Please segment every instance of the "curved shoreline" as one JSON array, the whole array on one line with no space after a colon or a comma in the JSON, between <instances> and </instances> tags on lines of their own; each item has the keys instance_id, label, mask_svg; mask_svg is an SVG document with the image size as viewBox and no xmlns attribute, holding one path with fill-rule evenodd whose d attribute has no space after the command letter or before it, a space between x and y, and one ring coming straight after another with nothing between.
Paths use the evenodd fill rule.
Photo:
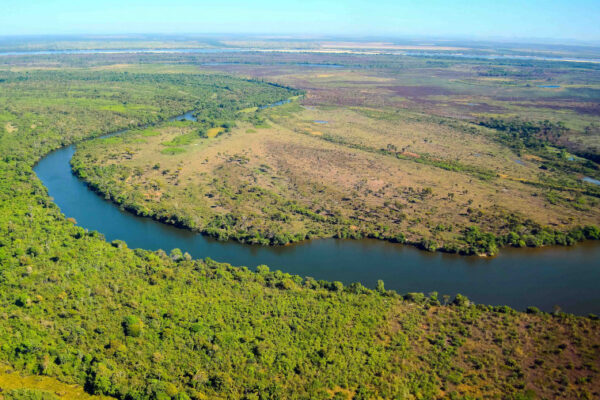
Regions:
<instances>
[{"instance_id":1,"label":"curved shoreline","mask_svg":"<svg viewBox=\"0 0 600 400\"><path fill-rule=\"evenodd\" d=\"M69 161L72 173L80 179L92 191L113 203L117 207L139 217L149 218L159 223L166 224L214 239L222 241L230 241L255 246L285 246L304 243L311 240L320 239L350 239L355 240L374 239L414 247L422 251L455 254L462 256L495 257L502 251L512 248L544 248L552 246L572 246L587 240L599 239L598 234L599 228L593 225L587 226L576 226L567 231L550 230L550 240L542 235L548 232L544 229L536 233L531 232L527 235L533 237L532 243L524 241L523 235L517 240L512 239L509 234L499 234L489 233L492 237L490 245L483 248L474 245L471 239L467 239L467 233L456 242L438 244L435 240L422 237L407 239L404 234L392 236L374 232L363 231L349 233L346 226L339 226L337 233L327 232L321 235L292 235L286 243L279 242L270 236L262 237L260 243L239 233L224 232L222 237L220 231L213 232L185 223L186 216L177 214L169 215L164 215L153 209L140 210L143 206L134 202L118 201L110 191L104 190L97 182L89 181L83 173L85 169L81 170L73 164L72 157ZM166 121L196 121L194 114L195 110L191 110L182 114L136 127L142 129L154 126ZM135 128L128 128L89 139L102 139L126 133ZM261 110L289 103L292 99L287 99L257 107ZM538 240L541 234L544 241Z\"/></svg>"},{"instance_id":2,"label":"curved shoreline","mask_svg":"<svg viewBox=\"0 0 600 400\"><path fill-rule=\"evenodd\" d=\"M253 267L263 264L293 274L346 283L359 282L366 286L375 287L378 279L383 279L387 288L403 293L438 291L440 295L461 293L478 303L509 306L523 310L530 305L550 312L557 303L564 311L579 314L600 313L600 295L596 290L600 280L600 270L596 265L600 255L600 247L595 243L585 243L570 247L550 247L542 249L504 249L499 256L492 258L468 257L438 252L433 253L376 239L329 239L309 240L287 246L258 246L229 241L220 242L186 229L182 229L122 210L114 203L91 191L87 184L72 173L70 160L75 150L75 143L49 153L37 162L34 170L65 216L72 217L84 228L102 233L107 241L124 240L129 247L153 250L179 248L197 258L209 257L218 261Z\"/></svg>"}]
</instances>

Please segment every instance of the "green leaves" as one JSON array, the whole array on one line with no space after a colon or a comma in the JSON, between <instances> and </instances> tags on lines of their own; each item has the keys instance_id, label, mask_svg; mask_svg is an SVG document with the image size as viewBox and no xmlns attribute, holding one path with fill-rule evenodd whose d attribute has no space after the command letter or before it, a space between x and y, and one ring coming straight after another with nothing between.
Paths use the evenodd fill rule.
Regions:
<instances>
[{"instance_id":1,"label":"green leaves","mask_svg":"<svg viewBox=\"0 0 600 400\"><path fill-rule=\"evenodd\" d=\"M141 336L143 327L143 324L139 317L130 315L124 318L123 323L122 322L124 332L126 336L137 337Z\"/></svg>"}]
</instances>

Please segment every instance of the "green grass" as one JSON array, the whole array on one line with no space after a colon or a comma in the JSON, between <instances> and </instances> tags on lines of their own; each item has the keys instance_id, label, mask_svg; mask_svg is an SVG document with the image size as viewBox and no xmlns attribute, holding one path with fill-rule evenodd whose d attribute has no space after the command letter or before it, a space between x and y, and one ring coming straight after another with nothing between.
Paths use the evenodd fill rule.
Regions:
<instances>
[{"instance_id":1,"label":"green grass","mask_svg":"<svg viewBox=\"0 0 600 400\"><path fill-rule=\"evenodd\" d=\"M197 133L191 132L193 133L189 133L177 136L172 140L170 141L160 143L165 146L181 146L188 145L199 139L199 135Z\"/></svg>"},{"instance_id":2,"label":"green grass","mask_svg":"<svg viewBox=\"0 0 600 400\"><path fill-rule=\"evenodd\" d=\"M161 150L162 155L163 154L174 155L183 153L187 152L185 148L177 147L168 147L166 148Z\"/></svg>"}]
</instances>

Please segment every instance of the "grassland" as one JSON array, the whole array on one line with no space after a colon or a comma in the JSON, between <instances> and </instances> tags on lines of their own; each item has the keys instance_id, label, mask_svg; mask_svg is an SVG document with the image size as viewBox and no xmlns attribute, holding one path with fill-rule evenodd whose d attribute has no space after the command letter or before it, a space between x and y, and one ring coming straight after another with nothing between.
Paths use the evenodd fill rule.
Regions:
<instances>
[{"instance_id":1,"label":"grassland","mask_svg":"<svg viewBox=\"0 0 600 400\"><path fill-rule=\"evenodd\" d=\"M533 83L560 79L580 82L589 77L593 91L596 75L574 69L548 70L534 79L529 68L510 67L512 78L490 79L490 70L501 68L490 66L484 74L480 65L455 65L445 69L420 67L398 73L395 69L313 68L232 64L213 67L302 88L307 94L289 104L267 109L246 108L235 116L237 125L222 135L217 127L200 136L193 134L200 128L193 123L152 127L157 136L146 137L143 131L126 134L119 142L102 140L81 145L73 160L74 170L97 190L136 213L183 226L223 239L234 239L250 243L279 244L319 237L372 237L415 244L429 250L439 249L470 254L495 254L502 245L531 246L572 243L584 237L597 238L597 228L580 231L581 227L598 225L600 188L581 179L584 175L598 180L600 173L595 162L600 136L596 131L595 99L573 95L568 109L562 97L570 88L550 89L562 93L557 100ZM538 129L530 138L521 132L499 129ZM562 110L560 114L545 108L549 102Z\"/></svg>"}]
</instances>

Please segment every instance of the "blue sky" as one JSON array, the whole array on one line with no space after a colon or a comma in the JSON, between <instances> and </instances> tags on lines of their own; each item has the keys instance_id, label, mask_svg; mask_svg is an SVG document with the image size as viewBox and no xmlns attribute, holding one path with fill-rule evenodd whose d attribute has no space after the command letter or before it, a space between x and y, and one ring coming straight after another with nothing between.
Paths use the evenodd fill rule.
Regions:
<instances>
[{"instance_id":1,"label":"blue sky","mask_svg":"<svg viewBox=\"0 0 600 400\"><path fill-rule=\"evenodd\" d=\"M493 38L527 38L572 39L588 41L600 41L600 0L426 0L337 0L333 1L315 0L215 0L211 1L169 0L0 0L0 35L51 34L186 33L235 33L278 34L402 36Z\"/></svg>"}]
</instances>

